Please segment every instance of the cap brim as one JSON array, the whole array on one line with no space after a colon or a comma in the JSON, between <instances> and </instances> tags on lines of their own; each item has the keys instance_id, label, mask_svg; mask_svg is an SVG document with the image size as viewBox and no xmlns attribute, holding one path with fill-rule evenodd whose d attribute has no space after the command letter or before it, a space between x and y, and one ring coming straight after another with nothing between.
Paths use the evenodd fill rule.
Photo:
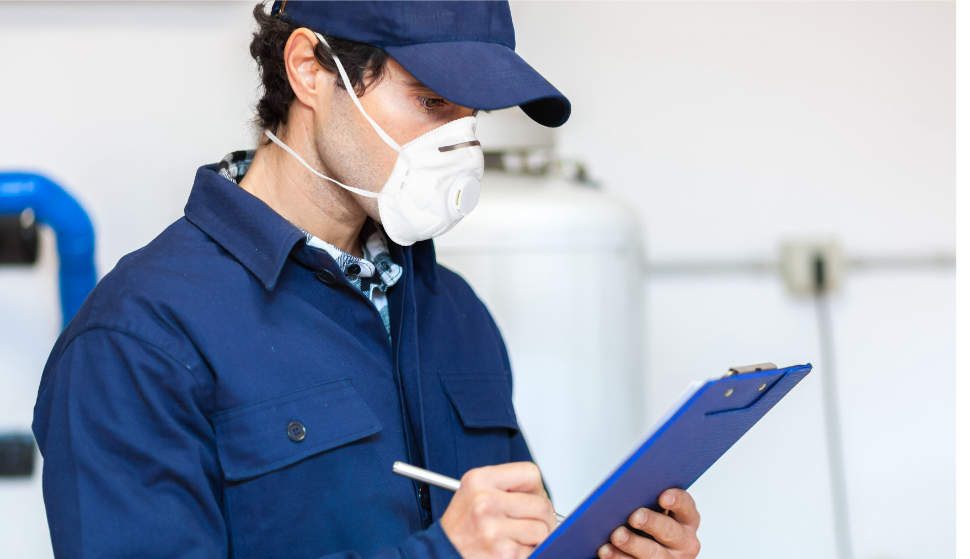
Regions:
<instances>
[{"instance_id":1,"label":"cap brim","mask_svg":"<svg viewBox=\"0 0 970 559\"><path fill-rule=\"evenodd\" d=\"M385 51L428 88L449 101L472 109L495 110L519 105L527 115L540 124L550 127L559 127L568 120L571 108L568 99L508 47L496 43L458 41L383 47Z\"/></svg>"}]
</instances>

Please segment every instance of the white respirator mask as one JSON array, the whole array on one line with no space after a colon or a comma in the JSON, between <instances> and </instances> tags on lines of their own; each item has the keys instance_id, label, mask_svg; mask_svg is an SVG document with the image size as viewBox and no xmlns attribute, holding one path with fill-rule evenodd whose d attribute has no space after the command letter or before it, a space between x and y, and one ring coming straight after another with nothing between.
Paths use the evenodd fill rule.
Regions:
<instances>
[{"instance_id":1,"label":"white respirator mask","mask_svg":"<svg viewBox=\"0 0 970 559\"><path fill-rule=\"evenodd\" d=\"M397 244L406 246L442 235L451 229L478 205L481 190L480 183L484 173L484 155L476 136L477 117L472 116L455 120L433 130L402 146L393 141L365 112L339 59L331 53L346 89L353 102L385 143L399 153L395 165L380 194L345 185L318 172L268 130L264 132L271 140L296 158L314 174L361 196L377 198L380 219L386 233ZM321 35L316 35L329 51L329 46Z\"/></svg>"}]
</instances>

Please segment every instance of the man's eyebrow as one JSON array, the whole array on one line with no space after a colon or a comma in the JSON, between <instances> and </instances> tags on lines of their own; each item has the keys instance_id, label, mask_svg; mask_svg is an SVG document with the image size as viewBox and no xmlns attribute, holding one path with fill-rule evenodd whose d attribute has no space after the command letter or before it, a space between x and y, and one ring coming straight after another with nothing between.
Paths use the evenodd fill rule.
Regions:
<instances>
[{"instance_id":1,"label":"man's eyebrow","mask_svg":"<svg viewBox=\"0 0 970 559\"><path fill-rule=\"evenodd\" d=\"M411 80L413 81L409 81L404 85L406 85L413 88L422 88L431 91L427 86L420 81L416 79Z\"/></svg>"}]
</instances>

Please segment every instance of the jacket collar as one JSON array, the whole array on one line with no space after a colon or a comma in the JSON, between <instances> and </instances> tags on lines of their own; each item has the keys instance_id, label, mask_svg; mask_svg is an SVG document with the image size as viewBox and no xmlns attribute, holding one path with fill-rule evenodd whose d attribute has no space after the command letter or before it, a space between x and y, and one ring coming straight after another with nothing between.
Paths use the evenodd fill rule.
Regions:
<instances>
[{"instance_id":1,"label":"jacket collar","mask_svg":"<svg viewBox=\"0 0 970 559\"><path fill-rule=\"evenodd\" d=\"M257 277L267 290L273 290L283 266L292 248L300 241L305 241L304 235L262 201L217 173L217 164L211 164L198 169L190 196L184 210L186 218L209 236Z\"/></svg>"},{"instance_id":2,"label":"jacket collar","mask_svg":"<svg viewBox=\"0 0 970 559\"><path fill-rule=\"evenodd\" d=\"M410 248L414 264L414 274L420 277L430 291L434 294L438 294L438 278L436 256L432 239L416 243Z\"/></svg>"},{"instance_id":3,"label":"jacket collar","mask_svg":"<svg viewBox=\"0 0 970 559\"><path fill-rule=\"evenodd\" d=\"M218 164L210 164L198 169L190 196L184 210L186 218L204 232L254 274L267 290L273 290L283 266L295 245L307 239L304 234L263 202L231 181L217 174ZM412 247L395 247L412 253L415 275L419 276L432 293L438 293L438 277L435 251L432 240L415 243Z\"/></svg>"}]
</instances>

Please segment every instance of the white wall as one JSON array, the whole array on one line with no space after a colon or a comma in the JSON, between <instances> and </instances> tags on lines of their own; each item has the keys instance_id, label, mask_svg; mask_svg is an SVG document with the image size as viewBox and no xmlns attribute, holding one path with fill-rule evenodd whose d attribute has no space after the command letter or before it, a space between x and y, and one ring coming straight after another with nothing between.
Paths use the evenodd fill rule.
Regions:
<instances>
[{"instance_id":1,"label":"white wall","mask_svg":"<svg viewBox=\"0 0 970 559\"><path fill-rule=\"evenodd\" d=\"M627 196L644 217L651 258L773 256L779 236L836 232L850 251L868 253L954 248L955 118L955 12L953 2L568 2L560 4L524 2L513 4L519 53L571 99L574 114L558 136L562 154L583 157L611 191Z\"/></svg>"},{"instance_id":2,"label":"white wall","mask_svg":"<svg viewBox=\"0 0 970 559\"><path fill-rule=\"evenodd\" d=\"M838 238L849 255L864 258L955 250L955 13L954 3L860 2L571 2L559 4L514 2L518 52L572 100L574 116L557 134L560 154L582 158L607 191L625 198L641 215L650 262L774 260L784 238ZM952 269L854 272L833 302L835 355L846 462L851 535L857 559L952 557L954 553L954 470L955 276ZM702 510L702 557L831 557L835 556L818 369L693 487ZM790 297L778 276L749 274L651 275L646 279L644 352L650 413L660 414L690 379L718 375L726 366L770 360L783 364L820 361L815 317L810 302Z\"/></svg>"},{"instance_id":3,"label":"white wall","mask_svg":"<svg viewBox=\"0 0 970 559\"><path fill-rule=\"evenodd\" d=\"M512 4L520 53L572 99L574 117L556 134L561 153L583 159L608 192L624 198L640 213L650 261L773 259L781 238L834 235L853 256L913 254L954 248L954 3L728 3L529 2ZM248 52L249 4L46 4L0 3L0 169L41 169L76 194L91 214L98 234L98 263L101 274L180 216L197 167L254 144L247 122L256 82ZM843 418L853 542L858 559L953 557L954 276L951 270L928 270L854 273L834 301L836 362ZM703 516L703 558L834 557L819 382L815 374L694 486ZM645 281L645 355L650 413L659 414L690 379L720 374L726 366L770 360L783 364L820 360L812 306L788 296L778 278L768 275L707 276L651 276ZM37 380L58 330L51 250L38 270L0 270L0 430L28 429ZM37 478L29 482L0 482L0 544L6 556L47 556Z\"/></svg>"}]
</instances>

